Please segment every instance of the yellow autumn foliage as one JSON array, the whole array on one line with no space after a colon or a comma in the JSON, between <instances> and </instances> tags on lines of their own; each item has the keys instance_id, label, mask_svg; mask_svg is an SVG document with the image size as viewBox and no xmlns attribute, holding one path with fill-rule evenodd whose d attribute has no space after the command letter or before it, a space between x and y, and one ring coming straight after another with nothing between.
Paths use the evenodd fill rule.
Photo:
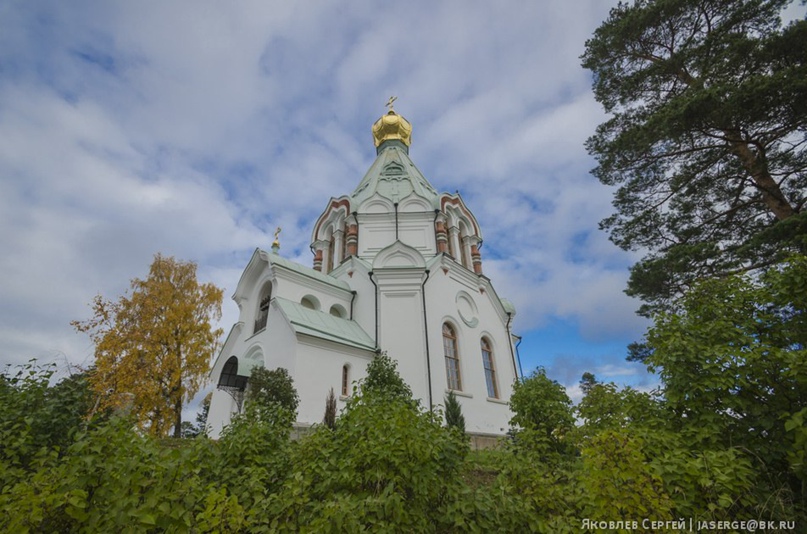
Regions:
<instances>
[{"instance_id":1,"label":"yellow autumn foliage","mask_svg":"<svg viewBox=\"0 0 807 534\"><path fill-rule=\"evenodd\" d=\"M173 436L180 436L182 406L198 392L209 370L209 363L217 349L222 330L213 328L212 323L221 318L223 290L210 283L200 285L196 276L196 264L156 254L146 280L134 278L131 282L131 291L114 302L97 295L92 304L94 316L86 321L75 321L71 323L78 331L87 333L95 344L95 369L90 378L91 386L97 397L97 409L127 410L135 416L141 428L156 436L165 436L173 429Z\"/></svg>"}]
</instances>

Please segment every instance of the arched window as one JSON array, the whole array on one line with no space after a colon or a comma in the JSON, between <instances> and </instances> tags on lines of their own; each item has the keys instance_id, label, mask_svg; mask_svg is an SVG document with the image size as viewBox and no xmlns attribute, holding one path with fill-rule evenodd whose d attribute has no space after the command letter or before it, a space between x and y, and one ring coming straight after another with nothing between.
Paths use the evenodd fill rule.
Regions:
<instances>
[{"instance_id":1,"label":"arched window","mask_svg":"<svg viewBox=\"0 0 807 534\"><path fill-rule=\"evenodd\" d=\"M345 397L349 395L349 387L350 383L349 378L349 365L345 364L342 368L341 395Z\"/></svg>"},{"instance_id":2,"label":"arched window","mask_svg":"<svg viewBox=\"0 0 807 534\"><path fill-rule=\"evenodd\" d=\"M490 342L486 338L482 338L481 343L481 348L487 388L488 397L493 398L498 398L498 389L494 364L493 359L493 353Z\"/></svg>"},{"instance_id":3,"label":"arched window","mask_svg":"<svg viewBox=\"0 0 807 534\"><path fill-rule=\"evenodd\" d=\"M447 383L449 389L454 390L461 391L462 387L460 369L459 354L458 350L456 333L453 327L447 323L444 322L442 332L443 338L444 352L446 365Z\"/></svg>"},{"instance_id":4,"label":"arched window","mask_svg":"<svg viewBox=\"0 0 807 534\"><path fill-rule=\"evenodd\" d=\"M237 373L238 369L238 358L232 355L226 362L219 377L218 387L239 387L240 385L239 378Z\"/></svg>"},{"instance_id":5,"label":"arched window","mask_svg":"<svg viewBox=\"0 0 807 534\"><path fill-rule=\"evenodd\" d=\"M256 333L262 330L266 327L271 296L271 284L267 283L262 290L260 295L258 308L254 325L254 329L253 333Z\"/></svg>"},{"instance_id":6,"label":"arched window","mask_svg":"<svg viewBox=\"0 0 807 534\"><path fill-rule=\"evenodd\" d=\"M320 303L318 299L312 295L307 295L302 298L300 302L303 307L313 310L320 310Z\"/></svg>"}]
</instances>

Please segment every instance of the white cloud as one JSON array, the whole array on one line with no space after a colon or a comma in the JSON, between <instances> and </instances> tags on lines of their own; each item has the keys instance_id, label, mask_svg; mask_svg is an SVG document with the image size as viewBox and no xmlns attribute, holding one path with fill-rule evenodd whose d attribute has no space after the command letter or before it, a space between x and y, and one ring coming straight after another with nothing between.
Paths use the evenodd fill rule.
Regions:
<instances>
[{"instance_id":1,"label":"white cloud","mask_svg":"<svg viewBox=\"0 0 807 534\"><path fill-rule=\"evenodd\" d=\"M632 257L617 250L595 226L610 210L610 193L587 173L594 164L581 146L603 115L591 96L588 75L578 65L584 42L609 9L596 1L579 2L573 10L559 0L546 2L417 2L396 4L251 2L235 5L212 2L40 5L16 2L0 7L0 245L5 252L0 258L0 353L9 362L25 361L31 356L65 353L71 361L82 361L93 351L86 338L72 332L68 321L88 316L87 304L97 292L113 299L125 290L131 277L144 276L155 252L198 261L201 276L232 291L253 248L269 246L275 226L282 226L283 253L310 265L310 227L330 197L350 193L375 157L369 130L390 93L399 96L396 108L414 123L412 158L437 188L461 191L482 225L484 267L500 294L514 301L519 309L516 327L526 331L558 318L574 321L587 341L634 336L644 325L632 315L636 304L621 293ZM229 301L221 324L227 331L238 313Z\"/></svg>"}]
</instances>

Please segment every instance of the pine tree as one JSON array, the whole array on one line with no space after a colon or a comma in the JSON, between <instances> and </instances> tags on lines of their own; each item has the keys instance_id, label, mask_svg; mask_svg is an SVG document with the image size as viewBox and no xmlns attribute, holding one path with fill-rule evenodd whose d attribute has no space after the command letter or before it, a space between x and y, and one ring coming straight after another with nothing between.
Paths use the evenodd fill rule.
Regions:
<instances>
[{"instance_id":1,"label":"pine tree","mask_svg":"<svg viewBox=\"0 0 807 534\"><path fill-rule=\"evenodd\" d=\"M611 116L586 143L599 165L592 173L605 185L618 187L613 202L616 212L601 222L613 242L624 249L642 251L645 257L632 267L627 293L645 300L644 313L673 305L700 278L720 278L737 271L762 270L807 247L807 166L807 20L797 20L783 27L779 17L789 0L638 0L619 4L587 43L582 65L593 72L595 97Z\"/></svg>"},{"instance_id":2,"label":"pine tree","mask_svg":"<svg viewBox=\"0 0 807 534\"><path fill-rule=\"evenodd\" d=\"M460 404L452 390L445 398L445 413L446 423L448 427L453 427L458 429L463 433L465 433L465 421Z\"/></svg>"},{"instance_id":3,"label":"pine tree","mask_svg":"<svg viewBox=\"0 0 807 534\"><path fill-rule=\"evenodd\" d=\"M335 428L336 414L336 410L337 404L333 388L331 388L327 397L326 398L326 405L324 417L323 422L326 426L332 429Z\"/></svg>"}]
</instances>

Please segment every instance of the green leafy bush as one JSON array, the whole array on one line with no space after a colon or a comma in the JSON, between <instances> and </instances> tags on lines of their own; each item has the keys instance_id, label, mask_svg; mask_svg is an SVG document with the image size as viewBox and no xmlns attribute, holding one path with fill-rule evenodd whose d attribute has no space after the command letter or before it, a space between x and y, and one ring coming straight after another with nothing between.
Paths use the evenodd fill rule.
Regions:
<instances>
[{"instance_id":1,"label":"green leafy bush","mask_svg":"<svg viewBox=\"0 0 807 534\"><path fill-rule=\"evenodd\" d=\"M516 432L517 441L525 447L537 448L550 453L565 453L569 451L568 435L574 425L574 420L571 401L562 385L546 376L545 368L538 368L527 378L514 383L509 406L514 414L510 423Z\"/></svg>"},{"instance_id":2,"label":"green leafy bush","mask_svg":"<svg viewBox=\"0 0 807 534\"><path fill-rule=\"evenodd\" d=\"M390 398L412 401L412 392L410 387L400 376L397 370L397 362L391 358L385 353L381 353L374 358L367 366L367 375L361 383L361 388L363 392L378 395L383 395Z\"/></svg>"},{"instance_id":3,"label":"green leafy bush","mask_svg":"<svg viewBox=\"0 0 807 534\"><path fill-rule=\"evenodd\" d=\"M34 360L15 369L8 367L0 377L0 465L0 482L8 480L20 469L25 470L42 448L64 450L72 441L76 433L86 422L85 418L92 405L92 398L85 373L70 375L51 387L50 382L56 370L54 365L41 367Z\"/></svg>"},{"instance_id":4,"label":"green leafy bush","mask_svg":"<svg viewBox=\"0 0 807 534\"><path fill-rule=\"evenodd\" d=\"M293 449L290 462L296 469L280 492L270 498L267 507L267 517L274 517L273 527L292 531L394 531L429 532L444 519L441 510L450 499L468 445L454 433L442 427L441 416L424 411L403 399L391 399L372 390L354 398L334 430L322 425L303 438L297 447Z\"/></svg>"},{"instance_id":5,"label":"green leafy bush","mask_svg":"<svg viewBox=\"0 0 807 534\"><path fill-rule=\"evenodd\" d=\"M287 410L292 414L292 418L296 418L299 396L293 384L293 380L285 368L279 368L272 370L268 370L263 367L254 367L249 378L246 399L247 404L253 404L267 407L275 402Z\"/></svg>"}]
</instances>

